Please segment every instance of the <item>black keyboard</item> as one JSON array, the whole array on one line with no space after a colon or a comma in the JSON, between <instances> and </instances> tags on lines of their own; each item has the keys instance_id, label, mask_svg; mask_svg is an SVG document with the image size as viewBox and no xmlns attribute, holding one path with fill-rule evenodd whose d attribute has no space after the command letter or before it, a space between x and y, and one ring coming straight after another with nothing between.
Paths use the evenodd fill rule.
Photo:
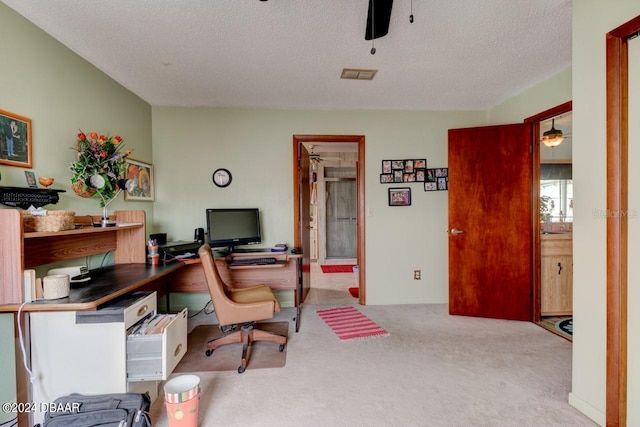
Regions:
<instances>
[{"instance_id":1,"label":"black keyboard","mask_svg":"<svg viewBox=\"0 0 640 427\"><path fill-rule=\"evenodd\" d=\"M261 258L246 258L243 257L239 258L234 258L227 264L232 265L268 265L276 263L276 258L271 257Z\"/></svg>"}]
</instances>

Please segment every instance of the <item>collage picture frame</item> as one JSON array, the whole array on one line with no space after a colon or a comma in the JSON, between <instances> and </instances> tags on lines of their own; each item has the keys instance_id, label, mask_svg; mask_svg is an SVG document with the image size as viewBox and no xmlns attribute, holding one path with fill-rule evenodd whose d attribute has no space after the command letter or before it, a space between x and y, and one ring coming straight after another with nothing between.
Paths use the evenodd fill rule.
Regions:
<instances>
[{"instance_id":1,"label":"collage picture frame","mask_svg":"<svg viewBox=\"0 0 640 427\"><path fill-rule=\"evenodd\" d=\"M426 178L427 160L426 158L419 158L417 159L389 160L382 160L382 171L380 175L380 183L383 184L404 183L413 182L425 182Z\"/></svg>"},{"instance_id":2,"label":"collage picture frame","mask_svg":"<svg viewBox=\"0 0 640 427\"><path fill-rule=\"evenodd\" d=\"M424 191L444 191L448 190L448 183L449 179L448 172L448 168L436 168L432 169L426 169L426 178L424 184Z\"/></svg>"}]
</instances>

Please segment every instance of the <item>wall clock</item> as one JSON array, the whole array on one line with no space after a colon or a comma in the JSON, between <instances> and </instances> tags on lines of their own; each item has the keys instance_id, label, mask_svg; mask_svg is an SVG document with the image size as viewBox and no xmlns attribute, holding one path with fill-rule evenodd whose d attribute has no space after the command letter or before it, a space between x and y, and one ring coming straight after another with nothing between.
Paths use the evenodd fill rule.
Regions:
<instances>
[{"instance_id":1,"label":"wall clock","mask_svg":"<svg viewBox=\"0 0 640 427\"><path fill-rule=\"evenodd\" d=\"M215 185L219 187L226 187L230 185L232 178L230 171L224 168L220 168L215 170L213 174L212 179Z\"/></svg>"}]
</instances>

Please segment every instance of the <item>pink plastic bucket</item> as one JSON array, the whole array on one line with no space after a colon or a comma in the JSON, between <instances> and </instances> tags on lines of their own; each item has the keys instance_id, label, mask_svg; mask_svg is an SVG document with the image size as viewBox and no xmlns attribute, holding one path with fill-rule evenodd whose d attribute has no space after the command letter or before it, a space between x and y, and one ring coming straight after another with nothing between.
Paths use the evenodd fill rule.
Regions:
<instances>
[{"instance_id":1,"label":"pink plastic bucket","mask_svg":"<svg viewBox=\"0 0 640 427\"><path fill-rule=\"evenodd\" d=\"M201 380L195 375L181 375L170 380L164 385L165 397L165 406L167 413L169 427L197 427L200 392L199 384Z\"/></svg>"}]
</instances>

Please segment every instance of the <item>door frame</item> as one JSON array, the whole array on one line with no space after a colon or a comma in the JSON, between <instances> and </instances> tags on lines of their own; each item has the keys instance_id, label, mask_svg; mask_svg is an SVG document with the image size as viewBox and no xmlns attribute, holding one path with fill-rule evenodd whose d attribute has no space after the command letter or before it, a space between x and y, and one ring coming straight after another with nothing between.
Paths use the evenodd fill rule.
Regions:
<instances>
[{"instance_id":1,"label":"door frame","mask_svg":"<svg viewBox=\"0 0 640 427\"><path fill-rule=\"evenodd\" d=\"M607 237L606 264L607 295L606 384L606 425L611 426L625 426L627 418L627 320L628 223L627 215L607 215L606 223ZM614 29L606 35L606 95L607 117L606 127L607 143L607 212L625 212L628 208L628 39L640 32L640 15Z\"/></svg>"},{"instance_id":2,"label":"door frame","mask_svg":"<svg viewBox=\"0 0 640 427\"><path fill-rule=\"evenodd\" d=\"M301 239L301 222L299 183L300 175L298 158L301 152L302 144L307 143L321 144L324 143L357 143L357 152L358 154L356 166L357 194L357 241L356 262L359 267L359 304L366 305L366 286L365 227L365 135L308 135L300 134L298 135L293 135L293 178L294 198L293 203L294 247L300 247L302 242Z\"/></svg>"},{"instance_id":3,"label":"door frame","mask_svg":"<svg viewBox=\"0 0 640 427\"><path fill-rule=\"evenodd\" d=\"M569 101L525 119L524 122L532 124L531 145L533 153L532 158L532 169L533 171L531 187L532 207L532 230L533 234L532 243L532 264L533 268L532 275L532 321L537 324L541 318L541 260L540 251L541 247L540 234L540 155L540 122L550 119L564 113L572 111L572 101Z\"/></svg>"}]
</instances>

